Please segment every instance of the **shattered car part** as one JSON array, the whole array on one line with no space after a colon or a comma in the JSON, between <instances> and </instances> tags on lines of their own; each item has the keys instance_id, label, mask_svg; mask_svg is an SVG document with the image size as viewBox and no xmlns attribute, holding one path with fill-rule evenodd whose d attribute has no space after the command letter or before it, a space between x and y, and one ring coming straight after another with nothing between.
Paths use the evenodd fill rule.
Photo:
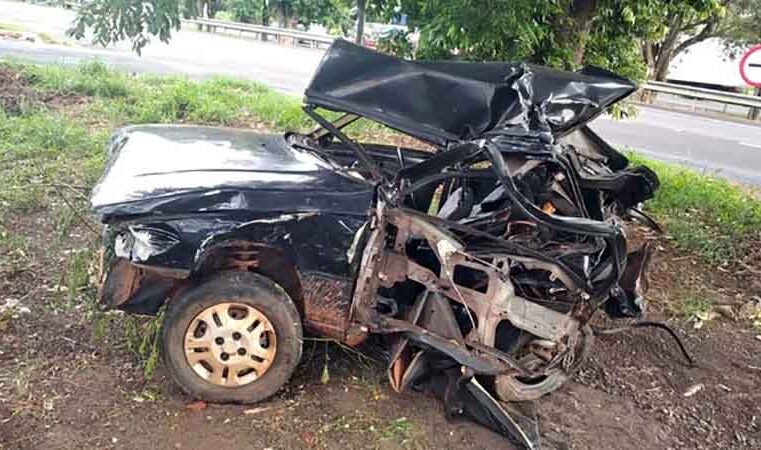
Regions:
<instances>
[{"instance_id":1,"label":"shattered car part","mask_svg":"<svg viewBox=\"0 0 761 450\"><path fill-rule=\"evenodd\" d=\"M594 335L588 323L601 308L614 317L637 317L642 315L650 248L629 249L622 223L628 217L643 217L638 205L652 197L660 182L647 167L630 167L628 160L585 125L636 88L632 82L597 68L568 73L525 64L404 61L339 40L329 49L306 91L304 111L320 126L309 134L264 135L244 130L191 126L139 126L120 129L111 140L107 170L93 192L92 207L108 228L101 295L103 305L153 315L163 305L186 297L220 272L251 271L267 277L293 301L307 330L355 346L371 334L387 335L392 349L388 369L389 382L396 391L429 387L444 398L448 415L466 415L529 448L537 448L539 438L496 401L532 401L559 388L590 353ZM353 140L342 130L362 118L375 121L433 145L432 153ZM328 121L324 109L342 114Z\"/></svg>"}]
</instances>

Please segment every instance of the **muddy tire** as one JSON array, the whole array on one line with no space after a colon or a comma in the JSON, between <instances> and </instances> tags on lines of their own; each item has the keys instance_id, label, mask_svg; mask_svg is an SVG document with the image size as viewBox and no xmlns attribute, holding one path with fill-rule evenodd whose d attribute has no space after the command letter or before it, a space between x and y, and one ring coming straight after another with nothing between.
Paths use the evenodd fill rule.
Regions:
<instances>
[{"instance_id":1,"label":"muddy tire","mask_svg":"<svg viewBox=\"0 0 761 450\"><path fill-rule=\"evenodd\" d=\"M536 400L558 389L567 381L568 376L560 371L556 371L540 380L535 382L527 382L511 376L495 376L494 385L498 399L508 402L519 402Z\"/></svg>"},{"instance_id":2,"label":"muddy tire","mask_svg":"<svg viewBox=\"0 0 761 450\"><path fill-rule=\"evenodd\" d=\"M587 324L582 330L574 362L568 370L554 369L541 378L527 380L512 376L498 376L494 378L494 387L495 393L500 400L511 402L519 402L536 400L559 389L565 383L587 358L594 342L594 336L591 329ZM531 356L522 358L521 362L530 366L537 361L532 361Z\"/></svg>"},{"instance_id":3,"label":"muddy tire","mask_svg":"<svg viewBox=\"0 0 761 450\"><path fill-rule=\"evenodd\" d=\"M172 378L187 394L204 401L219 403L255 403L272 396L289 380L301 358L302 346L302 325L295 304L284 290L268 278L249 272L226 272L215 275L171 302L166 311L161 333L163 360Z\"/></svg>"}]
</instances>

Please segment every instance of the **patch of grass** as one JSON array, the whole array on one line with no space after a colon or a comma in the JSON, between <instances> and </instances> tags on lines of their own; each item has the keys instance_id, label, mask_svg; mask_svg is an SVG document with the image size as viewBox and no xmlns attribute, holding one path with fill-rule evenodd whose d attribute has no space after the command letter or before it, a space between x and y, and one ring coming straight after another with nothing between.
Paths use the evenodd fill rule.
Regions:
<instances>
[{"instance_id":1,"label":"patch of grass","mask_svg":"<svg viewBox=\"0 0 761 450\"><path fill-rule=\"evenodd\" d=\"M90 275L91 263L94 259L94 254L90 251L77 251L70 254L68 270L66 272L66 283L69 305L75 305L81 292L90 286Z\"/></svg>"},{"instance_id":2,"label":"patch of grass","mask_svg":"<svg viewBox=\"0 0 761 450\"><path fill-rule=\"evenodd\" d=\"M0 23L0 30L4 31L17 32L25 32L29 30L25 27L20 25L7 23Z\"/></svg>"},{"instance_id":3,"label":"patch of grass","mask_svg":"<svg viewBox=\"0 0 761 450\"><path fill-rule=\"evenodd\" d=\"M17 233L0 222L0 270L10 273L15 273L23 271L30 259L31 255L30 244L26 236Z\"/></svg>"},{"instance_id":4,"label":"patch of grass","mask_svg":"<svg viewBox=\"0 0 761 450\"><path fill-rule=\"evenodd\" d=\"M22 25L7 23L0 23L0 31L4 31L14 33L27 33L32 31L26 27ZM44 32L33 32L37 37L41 41L47 44L59 44L59 42L49 34Z\"/></svg>"},{"instance_id":5,"label":"patch of grass","mask_svg":"<svg viewBox=\"0 0 761 450\"><path fill-rule=\"evenodd\" d=\"M38 38L43 42L47 44L56 44L60 43L49 34L44 32L40 32L38 33L37 34Z\"/></svg>"},{"instance_id":6,"label":"patch of grass","mask_svg":"<svg viewBox=\"0 0 761 450\"><path fill-rule=\"evenodd\" d=\"M426 447L418 440L419 432L410 420L404 417L392 419L381 418L365 414L359 414L351 416L336 416L333 421L323 426L320 433L340 433L373 435L378 441L386 441L398 448L416 449Z\"/></svg>"},{"instance_id":7,"label":"patch of grass","mask_svg":"<svg viewBox=\"0 0 761 450\"><path fill-rule=\"evenodd\" d=\"M81 183L90 186L98 177L104 161L103 150L107 141L107 133L93 133L69 119L56 113L37 111L16 116L6 116L0 109L0 211L12 213L26 213L53 203L56 193L52 186L64 183ZM0 222L8 217L0 214Z\"/></svg>"},{"instance_id":8,"label":"patch of grass","mask_svg":"<svg viewBox=\"0 0 761 450\"><path fill-rule=\"evenodd\" d=\"M379 431L382 439L386 439L404 442L409 438L413 428L411 422L404 417L402 417L391 421Z\"/></svg>"},{"instance_id":9,"label":"patch of grass","mask_svg":"<svg viewBox=\"0 0 761 450\"><path fill-rule=\"evenodd\" d=\"M73 94L111 98L124 97L134 91L135 83L128 75L111 70L100 61L95 60L83 63L76 66L54 65L40 65L16 63L12 63L13 68L20 71L21 75L26 81L40 89L62 95L69 95Z\"/></svg>"},{"instance_id":10,"label":"patch of grass","mask_svg":"<svg viewBox=\"0 0 761 450\"><path fill-rule=\"evenodd\" d=\"M673 313L687 318L704 317L714 306L714 301L711 297L707 296L703 293L695 291L691 291L684 296L681 300L674 305L672 305Z\"/></svg>"},{"instance_id":11,"label":"patch of grass","mask_svg":"<svg viewBox=\"0 0 761 450\"><path fill-rule=\"evenodd\" d=\"M112 70L99 61L83 63L77 66L55 65L35 65L14 61L1 64L19 71L25 80L39 90L60 95L77 95L90 96L102 100L95 102L88 112L92 115L106 120L110 126L119 126L124 124L181 122L229 125L245 125L257 122L263 123L272 128L284 130L307 130L315 125L301 109L302 103L300 98L275 91L256 82L223 78L214 78L199 82L180 77L162 77L150 75L132 76ZM385 129L381 126L367 121L360 120L348 128L347 133L366 135ZM326 112L327 117L337 117L338 113Z\"/></svg>"},{"instance_id":12,"label":"patch of grass","mask_svg":"<svg viewBox=\"0 0 761 450\"><path fill-rule=\"evenodd\" d=\"M756 193L750 192L730 182L686 168L651 160L635 154L629 154L634 163L647 165L657 173L661 181L661 187L657 192L654 199L647 203L647 208L666 226L668 234L679 248L697 253L706 261L712 264L720 264L725 262L745 259L754 253L761 242L761 199Z\"/></svg>"}]
</instances>

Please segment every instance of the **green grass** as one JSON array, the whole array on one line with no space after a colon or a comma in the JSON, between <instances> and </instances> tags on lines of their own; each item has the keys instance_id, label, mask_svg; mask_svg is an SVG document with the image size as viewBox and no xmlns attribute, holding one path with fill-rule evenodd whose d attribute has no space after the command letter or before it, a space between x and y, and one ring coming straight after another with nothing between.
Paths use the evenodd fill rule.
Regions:
<instances>
[{"instance_id":1,"label":"green grass","mask_svg":"<svg viewBox=\"0 0 761 450\"><path fill-rule=\"evenodd\" d=\"M249 123L255 120L277 128L304 129L312 124L301 110L301 103L299 98L278 93L258 83L218 78L197 82L178 77L162 77L148 76L136 77L110 70L100 62L94 61L75 66L52 65L44 66L7 61L4 65L20 72L24 80L40 91L66 96L75 95L93 97L93 106L87 111L94 116L106 118L115 125L126 123L151 123L184 122L220 124L224 125Z\"/></svg>"},{"instance_id":2,"label":"green grass","mask_svg":"<svg viewBox=\"0 0 761 450\"><path fill-rule=\"evenodd\" d=\"M629 154L634 163L644 164L652 168L660 176L661 186L654 199L647 203L647 208L666 226L668 234L679 248L696 253L711 264L720 264L727 261L742 260L754 251L761 242L761 199L756 192L751 192L728 181L670 164L655 161L633 154Z\"/></svg>"},{"instance_id":3,"label":"green grass","mask_svg":"<svg viewBox=\"0 0 761 450\"><path fill-rule=\"evenodd\" d=\"M0 23L0 32L3 31L15 33L27 33L31 31L22 25L6 23ZM47 44L59 44L59 42L49 34L44 32L34 32L38 39Z\"/></svg>"},{"instance_id":4,"label":"green grass","mask_svg":"<svg viewBox=\"0 0 761 450\"><path fill-rule=\"evenodd\" d=\"M24 27L20 25L7 23L0 23L0 31L19 32L24 32L29 31Z\"/></svg>"},{"instance_id":5,"label":"green grass","mask_svg":"<svg viewBox=\"0 0 761 450\"><path fill-rule=\"evenodd\" d=\"M705 317L714 306L714 299L704 292L691 291L682 298L670 305L673 313L680 315L688 319L699 318Z\"/></svg>"},{"instance_id":6,"label":"green grass","mask_svg":"<svg viewBox=\"0 0 761 450\"><path fill-rule=\"evenodd\" d=\"M50 203L52 195L56 193L54 185L73 183L91 185L97 180L104 161L103 149L107 139L107 132L93 133L68 118L56 113L38 111L16 116L8 116L0 109L0 187L0 213L29 213ZM0 221L8 217L3 214Z\"/></svg>"}]
</instances>

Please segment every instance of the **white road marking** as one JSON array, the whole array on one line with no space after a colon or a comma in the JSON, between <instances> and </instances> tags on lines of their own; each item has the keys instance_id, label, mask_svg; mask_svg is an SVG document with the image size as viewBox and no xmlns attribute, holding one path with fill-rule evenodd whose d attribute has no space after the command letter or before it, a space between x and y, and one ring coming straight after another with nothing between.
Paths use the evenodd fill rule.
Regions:
<instances>
[{"instance_id":1,"label":"white road marking","mask_svg":"<svg viewBox=\"0 0 761 450\"><path fill-rule=\"evenodd\" d=\"M744 142L740 142L741 145L750 147L757 148L761 149L761 144L751 143Z\"/></svg>"}]
</instances>

